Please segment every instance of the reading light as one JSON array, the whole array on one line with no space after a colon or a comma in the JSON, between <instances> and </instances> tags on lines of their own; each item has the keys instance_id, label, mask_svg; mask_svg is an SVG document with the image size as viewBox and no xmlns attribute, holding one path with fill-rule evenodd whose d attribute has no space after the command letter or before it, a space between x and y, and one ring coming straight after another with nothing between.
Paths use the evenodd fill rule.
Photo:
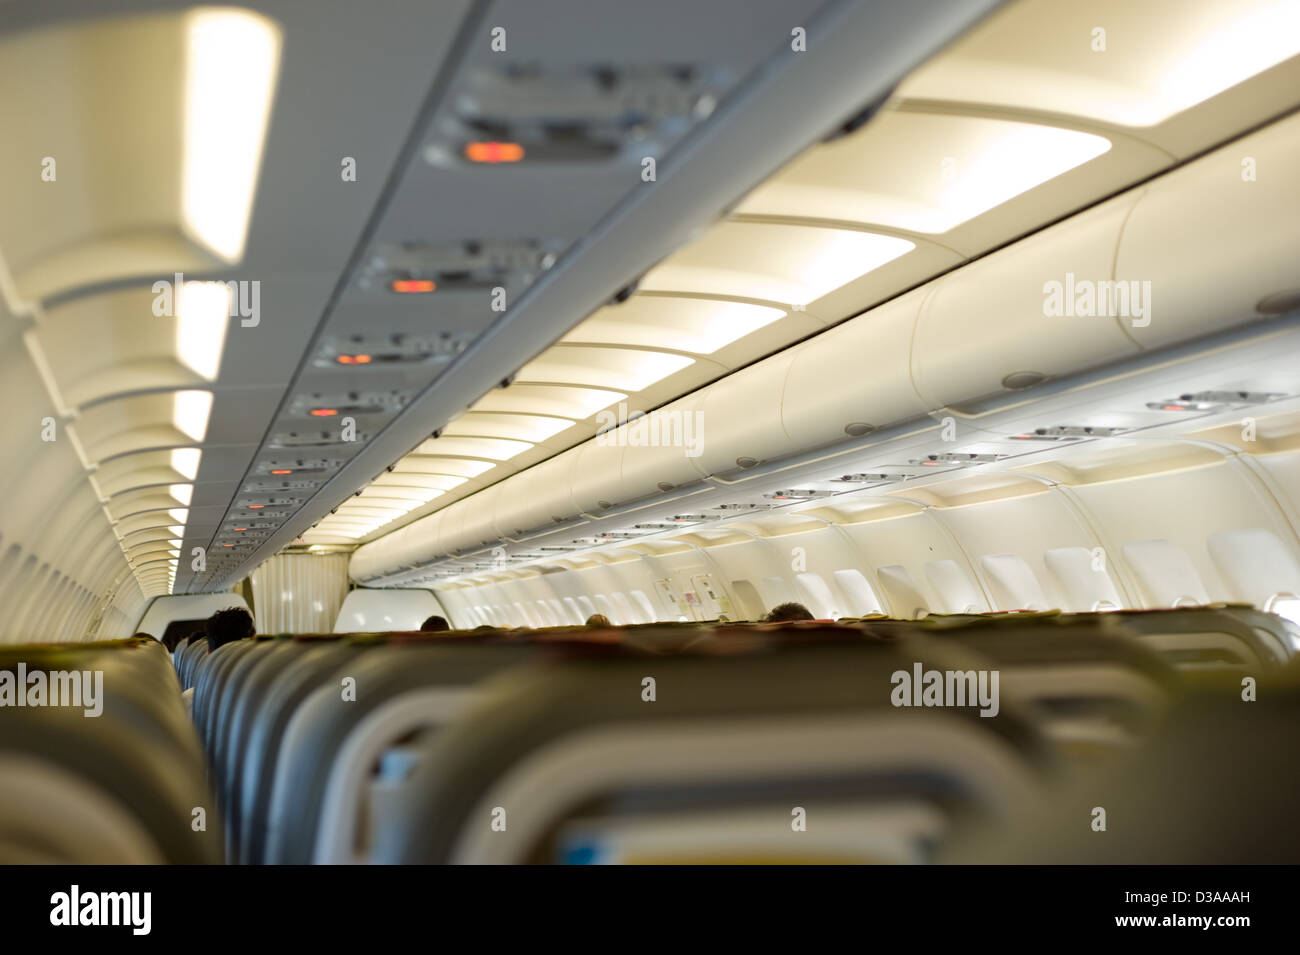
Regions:
<instances>
[{"instance_id":1,"label":"reading light","mask_svg":"<svg viewBox=\"0 0 1300 955\"><path fill-rule=\"evenodd\" d=\"M278 68L280 32L270 19L250 11L227 8L199 8L189 14L185 93L184 163L182 182L182 211L188 231L229 263L242 258Z\"/></svg>"},{"instance_id":2,"label":"reading light","mask_svg":"<svg viewBox=\"0 0 1300 955\"><path fill-rule=\"evenodd\" d=\"M317 409L312 409L309 413L311 416L322 417L334 416L338 414L337 409L321 408Z\"/></svg>"},{"instance_id":3,"label":"reading light","mask_svg":"<svg viewBox=\"0 0 1300 955\"><path fill-rule=\"evenodd\" d=\"M466 159L471 162L492 164L519 162L525 157L525 149L521 144L513 142L483 141L466 143L463 151Z\"/></svg>"},{"instance_id":4,"label":"reading light","mask_svg":"<svg viewBox=\"0 0 1300 955\"><path fill-rule=\"evenodd\" d=\"M180 474L188 480L193 481L197 476L202 452L196 448L178 448L171 451L170 460L171 469Z\"/></svg>"},{"instance_id":5,"label":"reading light","mask_svg":"<svg viewBox=\"0 0 1300 955\"><path fill-rule=\"evenodd\" d=\"M173 425L193 441L202 443L206 433L213 400L212 393L204 391L187 391L176 391L173 396Z\"/></svg>"},{"instance_id":6,"label":"reading light","mask_svg":"<svg viewBox=\"0 0 1300 955\"><path fill-rule=\"evenodd\" d=\"M274 469L269 472L272 475L287 475L293 473L292 469Z\"/></svg>"},{"instance_id":7,"label":"reading light","mask_svg":"<svg viewBox=\"0 0 1300 955\"><path fill-rule=\"evenodd\" d=\"M259 504L252 504L248 505L248 509L261 509L265 507L265 505Z\"/></svg>"},{"instance_id":8,"label":"reading light","mask_svg":"<svg viewBox=\"0 0 1300 955\"><path fill-rule=\"evenodd\" d=\"M372 357L367 354L360 354L354 355L342 354L337 356L336 360L338 364L351 365L368 364L372 361Z\"/></svg>"}]
</instances>

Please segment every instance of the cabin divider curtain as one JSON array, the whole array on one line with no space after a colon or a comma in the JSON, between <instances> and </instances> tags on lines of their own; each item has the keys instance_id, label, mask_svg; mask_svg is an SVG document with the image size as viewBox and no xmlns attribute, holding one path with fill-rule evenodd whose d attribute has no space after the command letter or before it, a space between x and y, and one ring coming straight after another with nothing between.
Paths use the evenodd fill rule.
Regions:
<instances>
[{"instance_id":1,"label":"cabin divider curtain","mask_svg":"<svg viewBox=\"0 0 1300 955\"><path fill-rule=\"evenodd\" d=\"M274 556L256 568L251 576L256 624L259 634L331 632L348 588L348 554L291 554Z\"/></svg>"}]
</instances>

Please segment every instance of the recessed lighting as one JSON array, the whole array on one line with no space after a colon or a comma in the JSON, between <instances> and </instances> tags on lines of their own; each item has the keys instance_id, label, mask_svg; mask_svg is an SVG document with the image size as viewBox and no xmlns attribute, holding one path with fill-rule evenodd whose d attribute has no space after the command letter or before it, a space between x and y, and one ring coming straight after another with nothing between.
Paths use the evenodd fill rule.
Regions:
<instances>
[{"instance_id":1,"label":"recessed lighting","mask_svg":"<svg viewBox=\"0 0 1300 955\"><path fill-rule=\"evenodd\" d=\"M229 263L242 258L278 67L281 33L267 17L248 11L225 8L200 8L189 14L185 93L184 160L182 183L182 210L187 229L200 241Z\"/></svg>"},{"instance_id":2,"label":"recessed lighting","mask_svg":"<svg viewBox=\"0 0 1300 955\"><path fill-rule=\"evenodd\" d=\"M178 448L172 450L170 456L170 463L172 470L180 474L188 480L193 481L197 475L201 458L201 451L196 448Z\"/></svg>"},{"instance_id":3,"label":"recessed lighting","mask_svg":"<svg viewBox=\"0 0 1300 955\"><path fill-rule=\"evenodd\" d=\"M210 391L177 391L173 395L173 425L194 442L203 442L206 433L214 397Z\"/></svg>"}]
</instances>

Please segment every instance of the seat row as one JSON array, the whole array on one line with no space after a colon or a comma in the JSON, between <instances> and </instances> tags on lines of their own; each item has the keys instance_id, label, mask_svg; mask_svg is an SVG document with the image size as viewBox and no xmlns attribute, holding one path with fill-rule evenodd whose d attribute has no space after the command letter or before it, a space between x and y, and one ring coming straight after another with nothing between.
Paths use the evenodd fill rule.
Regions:
<instances>
[{"instance_id":1,"label":"seat row","mask_svg":"<svg viewBox=\"0 0 1300 955\"><path fill-rule=\"evenodd\" d=\"M1013 614L775 625L650 625L609 630L280 636L177 652L178 670L195 687L194 716L225 818L227 860L247 863L663 861L927 861L1060 802L1141 754L1192 706L1237 703L1244 680L1257 680L1288 700L1295 635L1284 621L1249 608L1224 606L1129 614ZM922 690L932 673L940 676L934 701Z\"/></svg>"}]
</instances>

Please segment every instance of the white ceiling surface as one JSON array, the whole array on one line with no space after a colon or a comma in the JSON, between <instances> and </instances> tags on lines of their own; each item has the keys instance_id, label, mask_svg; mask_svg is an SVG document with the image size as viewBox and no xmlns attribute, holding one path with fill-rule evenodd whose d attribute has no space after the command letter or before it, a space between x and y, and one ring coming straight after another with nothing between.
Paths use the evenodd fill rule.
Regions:
<instances>
[{"instance_id":1,"label":"white ceiling surface","mask_svg":"<svg viewBox=\"0 0 1300 955\"><path fill-rule=\"evenodd\" d=\"M657 406L1291 108L1299 79L1294 58L1218 96L1215 87L1243 79L1217 42L1249 46L1254 71L1286 57L1295 4L1155 2L1076 11L1071 3L1030 0L1013 4L905 81L881 115L852 136L812 149L736 205L743 195L994 5L990 0L938 0L894 6L844 0L728 0L619 6L590 0L319 5L288 0L248 4L278 25L282 42L273 105L244 252L237 264L181 234L175 201L181 114L176 3L124 2L106 20L91 0L0 7L0 43L27 56L54 56L47 84L16 55L0 78L23 95L0 97L0 165L6 180L37 186L0 192L0 289L25 334L29 376L42 387L144 592L164 593L176 551L175 593L226 588L378 476L347 534L313 532L322 543L379 534L367 524L416 490L449 492L406 513L408 521L581 442L595 431L593 384L641 409ZM593 64L692 64L721 105L647 144L659 159L657 183L642 183L636 147L596 172L591 164L473 168L426 160L426 147L447 142L448 118L474 83L510 63L560 70ZM482 292L397 297L364 282L376 253L394 243L520 242L556 256L554 264L509 273L510 310L491 313ZM160 341L151 284L174 274L261 283L258 327L230 322L215 379ZM340 367L336 355L357 334L368 351L398 333L464 345L459 357L407 365ZM212 393L211 416L201 442L172 425L176 393ZM926 170L950 157L979 195L1008 199L989 212ZM345 442L309 410L354 407L358 441ZM123 28L82 56L76 38L40 30ZM1108 52L1079 54L1097 21L1109 25ZM202 448L198 475L181 474L171 449ZM43 155L59 157L58 183L33 180ZM600 306L641 275L640 290L620 308ZM68 549L63 570L111 558ZM189 496L180 548L173 546L174 508ZM789 51L791 25L807 27L808 53ZM274 488L269 470L291 470L302 486ZM190 574L189 550L208 548L207 571ZM489 29L506 27L508 52L491 52ZM1217 67L1188 74L1187 56L1198 52ZM1006 170L1038 185L1014 197ZM339 176L343 156L357 159L357 182ZM1187 88L1211 97L1180 113ZM705 319L704 307L750 306ZM315 435L322 448L280 447ZM652 364L682 366L657 381ZM843 172L870 170L870 186Z\"/></svg>"},{"instance_id":2,"label":"white ceiling surface","mask_svg":"<svg viewBox=\"0 0 1300 955\"><path fill-rule=\"evenodd\" d=\"M743 200L729 217L649 272L633 299L601 310L533 364L591 370L624 348L650 348L656 328L662 343L648 355L694 354L697 379L634 396L632 408L653 407L718 375L713 341L681 334L665 301L755 304L783 308L797 321L836 322L943 270L1136 182L1148 179L1295 108L1300 79L1300 32L1276 42L1272 33L1297 25L1300 5L1216 3L1163 5L1159 18L1124 4L1077 14L1068 5L1033 1L1009 6L903 82L887 109L854 135L812 148ZM976 265L940 287L968 296L964 308L924 306L914 342L894 342L892 328L910 334L922 298L907 296L885 306L846 344L859 346L862 371L893 381L904 369L870 366L868 359L912 361L912 377L884 396L896 404L919 403L892 416L874 405L858 409L865 421L895 420L974 402L962 419L978 413L994 351L1031 353L1036 369L1063 375L1257 318L1255 301L1292 281L1276 267L1296 238L1287 220L1297 198L1289 180L1270 177L1266 192L1242 193L1241 152L1277 169L1291 167L1296 124L1287 120L1244 139L1146 190L1138 189ZM449 510L441 523L431 517L363 547L353 560L353 575L372 584L427 580L431 561L444 576L499 565L499 551L527 564L542 544L579 550L582 538L726 500L708 486L732 484L727 450L743 443L735 431L764 429L762 460L780 462L781 387L796 387L780 366L784 354L729 388L704 390L671 407L704 412L728 437L713 439L701 460L670 463L666 453L641 450L638 459L668 477L661 500L619 497L619 452L589 443L476 497L477 508ZM1045 342L1039 277L1014 294L1020 249L1030 276L1056 275L1056 264L1096 261L1100 276L1171 278L1159 288L1169 311L1150 329L1125 324L1063 327ZM836 242L863 239L911 241L915 250L872 256L871 245L851 246L844 275L833 274ZM752 359L781 346L783 318L727 347ZM993 78L1043 69L1044 58L1054 70L1047 92L1035 96ZM835 389L836 371L853 374L852 356L803 361L791 350L797 368L826 368L823 388ZM1253 251L1226 261L1208 249L1237 230ZM972 337L962 318L990 324L973 357L952 346ZM492 434L493 423L473 412L461 419L462 433ZM1193 83L1199 102L1168 77L1185 77L1194 62L1207 72ZM1110 394L1094 391L1095 415L1076 405L1076 419L1110 413ZM1107 50L1094 52L1088 47L1095 21L1108 25ZM1169 273L1173 262L1201 260L1192 282ZM644 494L644 473L628 481L630 451L622 458L623 484ZM408 459L431 466L439 444L433 440ZM342 525L340 538L365 536L363 522ZM562 433L567 439L593 433L595 420ZM745 493L757 500L762 477L748 474ZM494 412L509 409L510 388L494 396ZM1294 394L1295 381L1278 381L1280 394ZM972 102L968 80L988 98ZM550 518L566 526L548 534ZM951 158L958 175L943 175ZM531 397L512 410L528 411Z\"/></svg>"},{"instance_id":3,"label":"white ceiling surface","mask_svg":"<svg viewBox=\"0 0 1300 955\"><path fill-rule=\"evenodd\" d=\"M394 390L388 365L306 370L294 386L288 410L312 392L332 403L325 378L386 392L395 401L381 412L356 414L360 441L338 450L329 484L299 507L264 539L236 540L232 559L192 586L217 587L296 539L348 496L378 477L380 483L349 508L351 522L371 520L416 493L437 490L493 456L443 458L437 479L400 480L399 459L448 423L630 281L809 141L841 121L991 4L982 0L931 0L899 11L856 2L729 2L701 6L692 3L616 8L597 3L499 3L482 7L461 61L452 64L436 110L413 138L414 150L374 218L368 241L309 355L327 356L340 335L415 330L449 331L467 346L456 358L433 368L437 387ZM532 65L557 75L594 62L630 67L691 64L719 106L675 128L652 130L645 151L659 158L655 183L642 182L639 143L606 164L465 168L446 163L450 117L484 75L498 75L505 64ZM366 271L397 242L443 243L453 240L501 243L530 239L557 258L519 281L508 277L509 310L497 316L482 291L414 296L412 305L395 301ZM538 460L582 438L580 433L557 434L511 464ZM794 20L821 55L794 54L789 45ZM485 34L495 24L507 30L507 52L492 53ZM306 422L283 413L275 431ZM790 136L769 135L778 118ZM322 543L337 539L315 533L303 540ZM367 336L366 350L383 344Z\"/></svg>"},{"instance_id":4,"label":"white ceiling surface","mask_svg":"<svg viewBox=\"0 0 1300 955\"><path fill-rule=\"evenodd\" d=\"M304 537L322 544L372 540L589 438L609 422L609 404L625 413L650 410L1103 197L1148 178L1295 106L1300 58L1272 67L1300 50L1296 36L1276 41L1274 34L1300 24L1297 4L1219 2L1079 5L1045 0L1011 3L906 78L880 113L852 135L812 147L740 201L731 213L647 272L630 300L601 308L520 372L514 388L495 391L451 424L448 434L505 437L510 427L499 413L536 414L548 398L535 386L550 383L610 389L604 415L567 413L566 427L507 458L498 454L483 473L434 490L434 499L367 502L385 493L373 488ZM474 451L444 438L416 447L399 468L429 471ZM1105 23L1105 49L1093 50L1095 24Z\"/></svg>"},{"instance_id":5,"label":"white ceiling surface","mask_svg":"<svg viewBox=\"0 0 1300 955\"><path fill-rule=\"evenodd\" d=\"M182 141L197 117L185 114L186 4L126 1L105 17L96 3L74 1L58 5L12 4L0 9L0 40L11 53L5 87L23 92L0 105L6 140L0 151L7 182L38 182L34 189L8 190L0 206L0 259L6 302L25 330L30 362L145 595L200 590L227 587L383 467L451 417L425 406L419 420L392 430L399 413L447 367L445 362L373 373L331 364L341 335L458 335L472 346L431 407L462 408L575 322L573 309L556 302L549 317L517 307L523 286L508 282L515 303L503 318L453 295L435 305L365 290L358 270L386 242L533 240L557 253L586 235L641 183L639 162L594 173L589 165L532 170L439 168L423 160L449 96L460 93L464 69L540 63L546 69L603 64L686 64L703 71L721 124L736 111L728 96L787 48L792 23L820 39L836 27L813 16L824 5L864 14L863 4L776 0L613 9L593 0L552 3L386 2L326 6L285 0L245 5L268 18L280 38L273 100L244 249L218 248L187 233L178 198ZM184 278L259 283L260 322L245 328L237 319L198 356L173 340L178 321L153 315L154 281ZM319 451L273 447L318 425L306 412L322 404L344 404L363 390L356 442ZM742 187L787 158L797 142L751 145L744 160L713 158L715 181L723 162ZM212 407L201 439L175 424L176 404L208 395ZM660 189L681 176L687 158L669 149L687 128L657 140ZM948 0L919 11L959 25L991 4ZM935 45L906 15L875 16L878 28L914 29L912 60ZM271 469L313 472L283 494L266 484ZM207 118L209 140L225 128L237 139L243 111ZM490 53L487 30L499 23L509 32L508 54ZM44 184L29 174L49 154L58 159L58 179ZM817 129L842 112L843 93L808 120ZM497 343L482 360L473 344L494 321ZM302 504L350 458L354 464L306 509ZM203 451L195 474L172 454L178 447ZM207 547L207 572L190 574L190 550ZM344 156L356 159L356 182L339 175ZM56 556L68 564L105 557L97 552ZM246 58L231 78L244 82L257 65ZM523 317L525 330L507 339L498 333ZM30 59L42 60L48 82L37 83ZM694 221L678 213L671 226L683 233ZM653 229L649 238L672 245L681 240ZM818 69L810 69L803 89L821 85ZM203 369L216 344L220 365Z\"/></svg>"}]
</instances>

